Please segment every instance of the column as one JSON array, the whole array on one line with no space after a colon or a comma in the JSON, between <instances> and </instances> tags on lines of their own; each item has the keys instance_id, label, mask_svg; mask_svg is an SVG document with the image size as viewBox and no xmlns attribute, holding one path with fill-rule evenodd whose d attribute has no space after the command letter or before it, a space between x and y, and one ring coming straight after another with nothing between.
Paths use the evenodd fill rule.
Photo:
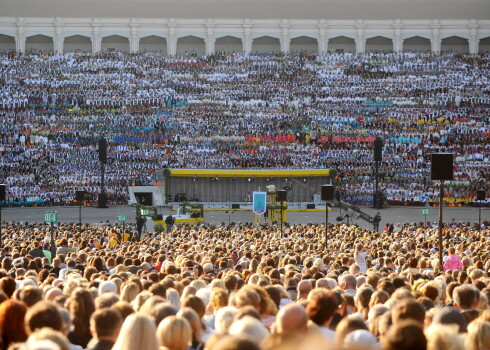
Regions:
<instances>
[{"instance_id":1,"label":"column","mask_svg":"<svg viewBox=\"0 0 490 350\"><path fill-rule=\"evenodd\" d=\"M431 49L434 54L438 54L440 53L441 45L441 40L439 34L439 29L437 28L433 28L432 32L431 43Z\"/></svg>"},{"instance_id":2,"label":"column","mask_svg":"<svg viewBox=\"0 0 490 350\"><path fill-rule=\"evenodd\" d=\"M403 41L401 38L401 34L399 29L395 29L395 34L393 42L393 51L396 52L401 52L403 49Z\"/></svg>"},{"instance_id":3,"label":"column","mask_svg":"<svg viewBox=\"0 0 490 350\"><path fill-rule=\"evenodd\" d=\"M54 42L54 51L60 54L63 54L64 42L63 31L63 27L61 26L56 26L56 28L55 37L53 38Z\"/></svg>"},{"instance_id":4,"label":"column","mask_svg":"<svg viewBox=\"0 0 490 350\"><path fill-rule=\"evenodd\" d=\"M328 52L328 41L326 37L326 30L325 28L321 28L319 33L318 46L318 53L322 55Z\"/></svg>"},{"instance_id":5,"label":"column","mask_svg":"<svg viewBox=\"0 0 490 350\"><path fill-rule=\"evenodd\" d=\"M472 54L477 54L478 52L479 41L477 37L477 28L470 28L469 45L469 53Z\"/></svg>"},{"instance_id":6,"label":"column","mask_svg":"<svg viewBox=\"0 0 490 350\"><path fill-rule=\"evenodd\" d=\"M16 49L17 53L25 53L25 43L26 39L25 38L24 27L19 27L17 28L16 43Z\"/></svg>"},{"instance_id":7,"label":"column","mask_svg":"<svg viewBox=\"0 0 490 350\"><path fill-rule=\"evenodd\" d=\"M365 43L364 32L363 28L357 28L356 43L356 52L359 53L364 53L365 49Z\"/></svg>"},{"instance_id":8,"label":"column","mask_svg":"<svg viewBox=\"0 0 490 350\"><path fill-rule=\"evenodd\" d=\"M101 51L101 43L102 39L101 37L100 30L99 26L95 26L93 27L92 44L92 53L96 53Z\"/></svg>"},{"instance_id":9,"label":"column","mask_svg":"<svg viewBox=\"0 0 490 350\"><path fill-rule=\"evenodd\" d=\"M131 24L131 28L130 45L130 51L131 53L138 52L139 50L139 45L138 28L139 24Z\"/></svg>"},{"instance_id":10,"label":"column","mask_svg":"<svg viewBox=\"0 0 490 350\"><path fill-rule=\"evenodd\" d=\"M175 27L171 26L168 30L168 38L167 45L168 55L171 56L175 56L176 54L177 41L175 31Z\"/></svg>"},{"instance_id":11,"label":"column","mask_svg":"<svg viewBox=\"0 0 490 350\"><path fill-rule=\"evenodd\" d=\"M215 42L216 40L214 35L214 31L213 27L208 27L206 33L205 43L206 49L206 55L210 55L214 54L215 50Z\"/></svg>"},{"instance_id":12,"label":"column","mask_svg":"<svg viewBox=\"0 0 490 350\"><path fill-rule=\"evenodd\" d=\"M290 47L289 28L287 27L283 27L281 33L280 44L281 48L281 52L282 52L286 53L290 51Z\"/></svg>"},{"instance_id":13,"label":"column","mask_svg":"<svg viewBox=\"0 0 490 350\"><path fill-rule=\"evenodd\" d=\"M243 45L243 49L244 53L249 54L251 53L252 49L251 28L247 27L245 29L244 27Z\"/></svg>"}]
</instances>

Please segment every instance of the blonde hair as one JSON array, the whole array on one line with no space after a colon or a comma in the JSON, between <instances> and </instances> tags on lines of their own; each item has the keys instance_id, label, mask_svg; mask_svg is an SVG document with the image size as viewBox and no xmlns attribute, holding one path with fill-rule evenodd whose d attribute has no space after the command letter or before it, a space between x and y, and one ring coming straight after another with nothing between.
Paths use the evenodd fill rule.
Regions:
<instances>
[{"instance_id":1,"label":"blonde hair","mask_svg":"<svg viewBox=\"0 0 490 350\"><path fill-rule=\"evenodd\" d=\"M37 330L29 336L27 343L33 343L39 341L46 340L50 341L54 343L58 346L60 350L70 350L70 345L69 341L65 335L60 332L53 329L45 327Z\"/></svg>"},{"instance_id":2,"label":"blonde hair","mask_svg":"<svg viewBox=\"0 0 490 350\"><path fill-rule=\"evenodd\" d=\"M471 350L481 350L490 349L490 322L478 319L471 322L468 326L468 331L465 343L466 349Z\"/></svg>"},{"instance_id":3,"label":"blonde hair","mask_svg":"<svg viewBox=\"0 0 490 350\"><path fill-rule=\"evenodd\" d=\"M192 339L200 343L202 340L201 338L203 330L201 319L200 320L199 316L195 310L189 307L185 307L176 315L183 317L188 321L190 326L192 330Z\"/></svg>"},{"instance_id":4,"label":"blonde hair","mask_svg":"<svg viewBox=\"0 0 490 350\"><path fill-rule=\"evenodd\" d=\"M433 324L425 330L425 334L427 339L427 350L437 350L441 349L450 350L464 350L464 344L462 336L458 332L458 326L452 325Z\"/></svg>"},{"instance_id":5,"label":"blonde hair","mask_svg":"<svg viewBox=\"0 0 490 350\"><path fill-rule=\"evenodd\" d=\"M144 344L145 350L159 350L158 342L156 336L156 327L154 322L150 317L140 314L132 314L127 317L122 326L118 337L112 349L113 350L132 350L140 348Z\"/></svg>"},{"instance_id":6,"label":"blonde hair","mask_svg":"<svg viewBox=\"0 0 490 350\"><path fill-rule=\"evenodd\" d=\"M160 346L164 347L169 350L186 350L191 345L192 341L192 330L190 325L186 318L179 316L168 316L160 323L157 329L157 336Z\"/></svg>"},{"instance_id":7,"label":"blonde hair","mask_svg":"<svg viewBox=\"0 0 490 350\"><path fill-rule=\"evenodd\" d=\"M125 301L129 303L131 303L136 297L140 292L140 287L134 282L130 282L126 284L123 286L120 297L120 301Z\"/></svg>"},{"instance_id":8,"label":"blonde hair","mask_svg":"<svg viewBox=\"0 0 490 350\"><path fill-rule=\"evenodd\" d=\"M172 288L168 288L166 292L166 297L167 301L171 304L178 310L180 310L181 306L181 303L180 296L177 290L176 290Z\"/></svg>"}]
</instances>

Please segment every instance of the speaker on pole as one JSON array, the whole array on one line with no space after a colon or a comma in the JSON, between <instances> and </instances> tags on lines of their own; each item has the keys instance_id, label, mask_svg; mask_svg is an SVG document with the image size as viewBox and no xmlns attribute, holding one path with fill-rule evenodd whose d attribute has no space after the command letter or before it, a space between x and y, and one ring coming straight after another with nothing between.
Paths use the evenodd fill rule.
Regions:
<instances>
[{"instance_id":1,"label":"speaker on pole","mask_svg":"<svg viewBox=\"0 0 490 350\"><path fill-rule=\"evenodd\" d=\"M75 196L75 200L80 203L81 201L82 203L85 199L85 197L86 191L82 190L76 190Z\"/></svg>"},{"instance_id":2,"label":"speaker on pole","mask_svg":"<svg viewBox=\"0 0 490 350\"><path fill-rule=\"evenodd\" d=\"M281 202L286 201L287 201L287 191L285 190L278 190L277 193L277 200Z\"/></svg>"},{"instance_id":3,"label":"speaker on pole","mask_svg":"<svg viewBox=\"0 0 490 350\"><path fill-rule=\"evenodd\" d=\"M98 149L99 160L100 162L105 164L107 161L107 142L105 138L103 137L102 136L99 140Z\"/></svg>"},{"instance_id":4,"label":"speaker on pole","mask_svg":"<svg viewBox=\"0 0 490 350\"><path fill-rule=\"evenodd\" d=\"M484 201L486 197L486 195L485 190L477 190L477 198L475 198L479 201Z\"/></svg>"},{"instance_id":5,"label":"speaker on pole","mask_svg":"<svg viewBox=\"0 0 490 350\"><path fill-rule=\"evenodd\" d=\"M4 184L0 184L0 201L4 201L6 198L6 185Z\"/></svg>"},{"instance_id":6,"label":"speaker on pole","mask_svg":"<svg viewBox=\"0 0 490 350\"><path fill-rule=\"evenodd\" d=\"M382 161L383 142L381 138L377 136L373 144L374 156L374 161L378 162Z\"/></svg>"},{"instance_id":7,"label":"speaker on pole","mask_svg":"<svg viewBox=\"0 0 490 350\"><path fill-rule=\"evenodd\" d=\"M443 181L446 180L453 180L453 153L433 153L431 159L431 180L439 180Z\"/></svg>"},{"instance_id":8,"label":"speaker on pole","mask_svg":"<svg viewBox=\"0 0 490 350\"><path fill-rule=\"evenodd\" d=\"M322 185L321 200L327 200L325 201L333 200L334 198L334 186L332 185Z\"/></svg>"}]
</instances>

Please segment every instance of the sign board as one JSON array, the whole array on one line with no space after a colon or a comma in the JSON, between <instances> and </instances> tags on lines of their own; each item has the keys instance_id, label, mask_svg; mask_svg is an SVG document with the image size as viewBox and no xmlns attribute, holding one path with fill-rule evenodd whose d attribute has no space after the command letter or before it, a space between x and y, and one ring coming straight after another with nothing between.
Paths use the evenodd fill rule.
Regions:
<instances>
[{"instance_id":1,"label":"sign board","mask_svg":"<svg viewBox=\"0 0 490 350\"><path fill-rule=\"evenodd\" d=\"M150 211L147 209L141 209L141 216L148 216Z\"/></svg>"},{"instance_id":2,"label":"sign board","mask_svg":"<svg viewBox=\"0 0 490 350\"><path fill-rule=\"evenodd\" d=\"M266 212L267 208L267 193L265 192L253 192L253 212L258 215L260 216L264 214Z\"/></svg>"},{"instance_id":3,"label":"sign board","mask_svg":"<svg viewBox=\"0 0 490 350\"><path fill-rule=\"evenodd\" d=\"M424 215L428 215L429 213L429 209L422 209L422 214Z\"/></svg>"},{"instance_id":4,"label":"sign board","mask_svg":"<svg viewBox=\"0 0 490 350\"><path fill-rule=\"evenodd\" d=\"M126 222L127 220L127 219L126 215L118 215L118 221L122 222Z\"/></svg>"},{"instance_id":5,"label":"sign board","mask_svg":"<svg viewBox=\"0 0 490 350\"><path fill-rule=\"evenodd\" d=\"M57 223L57 212L45 212L44 215L44 219L45 223Z\"/></svg>"}]
</instances>

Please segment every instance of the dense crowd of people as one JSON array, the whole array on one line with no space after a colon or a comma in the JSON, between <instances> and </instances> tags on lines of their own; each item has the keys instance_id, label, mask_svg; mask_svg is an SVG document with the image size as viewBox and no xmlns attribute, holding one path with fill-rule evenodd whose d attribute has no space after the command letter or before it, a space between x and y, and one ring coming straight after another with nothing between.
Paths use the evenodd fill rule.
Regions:
<instances>
[{"instance_id":1,"label":"dense crowd of people","mask_svg":"<svg viewBox=\"0 0 490 350\"><path fill-rule=\"evenodd\" d=\"M445 202L451 205L473 204L477 189L489 189L490 136L490 55L462 55L452 52L435 55L428 53L333 53L322 56L306 53L270 55L218 54L201 57L170 57L157 53L124 53L118 52L54 54L45 52L32 52L25 55L0 55L0 119L1 181L7 185L7 205L69 204L74 198L76 189L85 190L95 199L100 192L100 168L97 155L97 139L105 136L110 144L105 181L109 199L112 204L125 204L128 200L128 186L134 184L155 184L160 168L330 168L336 171L336 180L345 200L355 204L370 204L374 185L372 143L376 136L384 140L383 160L379 168L380 187L391 204L424 204L437 201L438 189L429 179L430 155L435 152L452 152L455 156L455 180L449 186Z\"/></svg>"},{"instance_id":2,"label":"dense crowd of people","mask_svg":"<svg viewBox=\"0 0 490 350\"><path fill-rule=\"evenodd\" d=\"M482 230L461 222L444 228L443 263L439 261L437 229L407 224L394 231L387 228L380 233L353 225L336 225L331 227L327 250L323 245L324 226L314 224L286 226L281 236L279 227L236 223L216 225L174 226L172 232L160 235L148 233L139 240L134 240L130 232L116 225L77 225L61 224L51 233L50 227L40 224L9 223L3 226L0 277L0 349L18 349L75 350L84 349L247 350L291 349L486 350L490 348L490 254L490 222Z\"/></svg>"}]
</instances>

